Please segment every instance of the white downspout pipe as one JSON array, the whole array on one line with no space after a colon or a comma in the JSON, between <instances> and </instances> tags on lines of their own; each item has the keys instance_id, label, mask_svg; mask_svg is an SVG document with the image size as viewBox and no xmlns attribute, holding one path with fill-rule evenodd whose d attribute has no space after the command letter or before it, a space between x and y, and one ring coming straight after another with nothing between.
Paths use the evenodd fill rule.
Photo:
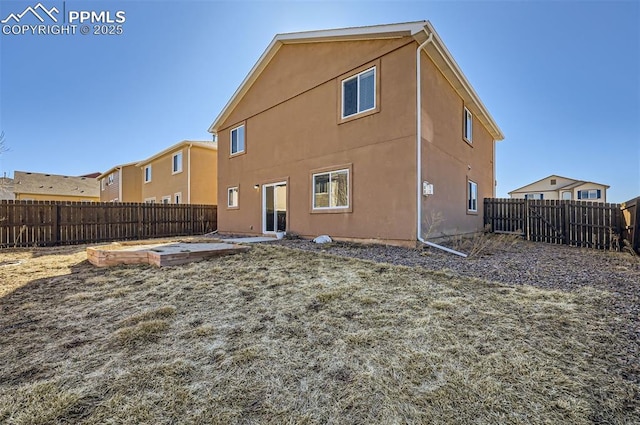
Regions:
<instances>
[{"instance_id":1,"label":"white downspout pipe","mask_svg":"<svg viewBox=\"0 0 640 425\"><path fill-rule=\"evenodd\" d=\"M118 198L119 202L124 202L123 197L123 167L119 167L118 170L119 177L119 181Z\"/></svg>"},{"instance_id":2,"label":"white downspout pipe","mask_svg":"<svg viewBox=\"0 0 640 425\"><path fill-rule=\"evenodd\" d=\"M187 203L191 205L191 150L192 144L189 144L187 154L188 160L187 169L188 167L187 178Z\"/></svg>"},{"instance_id":3,"label":"white downspout pipe","mask_svg":"<svg viewBox=\"0 0 640 425\"><path fill-rule=\"evenodd\" d=\"M416 161L417 189L416 193L417 211L417 240L429 246L440 249L453 254L463 257L467 257L467 255L449 248L427 241L422 238L422 153L421 145L422 133L422 122L421 118L422 114L421 89L421 51L425 48L427 44L433 41L433 34L428 34L428 38L419 46L416 52L416 120L417 124L416 151ZM424 30L426 35L426 30Z\"/></svg>"}]
</instances>

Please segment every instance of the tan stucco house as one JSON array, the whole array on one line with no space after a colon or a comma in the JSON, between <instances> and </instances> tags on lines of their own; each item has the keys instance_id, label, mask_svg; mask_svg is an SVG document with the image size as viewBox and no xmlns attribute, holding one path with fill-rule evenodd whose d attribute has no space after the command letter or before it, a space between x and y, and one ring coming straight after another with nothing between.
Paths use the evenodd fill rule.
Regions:
<instances>
[{"instance_id":1,"label":"tan stucco house","mask_svg":"<svg viewBox=\"0 0 640 425\"><path fill-rule=\"evenodd\" d=\"M81 177L19 171L14 171L13 188L15 200L55 201L100 202L99 185L97 178L79 176Z\"/></svg>"},{"instance_id":2,"label":"tan stucco house","mask_svg":"<svg viewBox=\"0 0 640 425\"><path fill-rule=\"evenodd\" d=\"M478 231L483 227L482 198L495 196L495 141L503 139L503 134L430 23L421 21L399 24L282 34L276 36L208 130L218 139L218 224L220 232L257 234L285 231L308 237L327 234L336 239L370 241L409 245L426 238ZM435 229L431 225L437 215L443 220Z\"/></svg>"},{"instance_id":3,"label":"tan stucco house","mask_svg":"<svg viewBox=\"0 0 640 425\"><path fill-rule=\"evenodd\" d=\"M511 198L522 199L565 200L577 200L601 202L606 202L606 191L610 186L599 183L574 179L556 175L551 175L537 181L514 190L508 193Z\"/></svg>"},{"instance_id":4,"label":"tan stucco house","mask_svg":"<svg viewBox=\"0 0 640 425\"><path fill-rule=\"evenodd\" d=\"M98 176L100 184L100 198L101 202L142 202L141 188L142 180L142 174L136 162L134 162L115 166Z\"/></svg>"},{"instance_id":5,"label":"tan stucco house","mask_svg":"<svg viewBox=\"0 0 640 425\"><path fill-rule=\"evenodd\" d=\"M184 140L142 161L135 164L140 173L141 181L141 201L149 203L202 204L217 204L217 146L215 142Z\"/></svg>"}]
</instances>

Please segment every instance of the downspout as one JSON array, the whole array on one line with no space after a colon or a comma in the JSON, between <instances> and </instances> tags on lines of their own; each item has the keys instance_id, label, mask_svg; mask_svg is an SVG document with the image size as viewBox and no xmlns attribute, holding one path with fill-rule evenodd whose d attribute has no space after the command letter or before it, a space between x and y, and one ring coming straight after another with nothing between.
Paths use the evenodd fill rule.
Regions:
<instances>
[{"instance_id":1,"label":"downspout","mask_svg":"<svg viewBox=\"0 0 640 425\"><path fill-rule=\"evenodd\" d=\"M119 202L124 202L122 194L123 188L123 168L121 167L118 168L119 174L119 198L118 196Z\"/></svg>"},{"instance_id":2,"label":"downspout","mask_svg":"<svg viewBox=\"0 0 640 425\"><path fill-rule=\"evenodd\" d=\"M422 125L421 118L422 113L421 90L421 51L425 48L427 44L433 41L433 34L428 34L428 38L416 49L416 113L417 131L416 150L417 154L416 159L417 191L416 190L417 212L417 240L429 246L440 249L453 254L463 257L467 257L467 255L462 253L426 240L422 238L422 152L421 145L422 133L421 129ZM428 33L425 28L425 34Z\"/></svg>"},{"instance_id":3,"label":"downspout","mask_svg":"<svg viewBox=\"0 0 640 425\"><path fill-rule=\"evenodd\" d=\"M192 144L188 144L188 152L187 156L188 158L188 162L187 169L188 167L187 178L187 203L191 205L191 150Z\"/></svg>"}]
</instances>

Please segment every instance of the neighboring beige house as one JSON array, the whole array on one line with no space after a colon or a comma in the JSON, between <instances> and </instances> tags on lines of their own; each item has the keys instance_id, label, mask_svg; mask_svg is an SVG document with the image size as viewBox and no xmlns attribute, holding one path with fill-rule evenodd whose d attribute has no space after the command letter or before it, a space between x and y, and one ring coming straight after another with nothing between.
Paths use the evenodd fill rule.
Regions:
<instances>
[{"instance_id":1,"label":"neighboring beige house","mask_svg":"<svg viewBox=\"0 0 640 425\"><path fill-rule=\"evenodd\" d=\"M100 202L99 185L97 178L59 175L18 171L14 171L14 194L16 200L32 200L65 201Z\"/></svg>"},{"instance_id":2,"label":"neighboring beige house","mask_svg":"<svg viewBox=\"0 0 640 425\"><path fill-rule=\"evenodd\" d=\"M510 198L515 198L555 200L580 200L600 202L606 202L606 191L610 186L598 183L573 179L556 175L551 175L535 182L509 192Z\"/></svg>"},{"instance_id":3,"label":"neighboring beige house","mask_svg":"<svg viewBox=\"0 0 640 425\"><path fill-rule=\"evenodd\" d=\"M150 203L203 204L217 204L217 146L216 142L198 141L182 141L135 165L139 169L141 178L141 201Z\"/></svg>"},{"instance_id":4,"label":"neighboring beige house","mask_svg":"<svg viewBox=\"0 0 640 425\"><path fill-rule=\"evenodd\" d=\"M14 190L13 179L6 177L6 172L4 177L0 178L0 200L15 200Z\"/></svg>"},{"instance_id":5,"label":"neighboring beige house","mask_svg":"<svg viewBox=\"0 0 640 425\"><path fill-rule=\"evenodd\" d=\"M285 231L308 237L324 234L343 240L379 241L406 246L427 238L478 231L483 228L482 199L495 196L495 140L503 140L503 134L430 23L420 22L284 34L276 36L208 130L218 139L218 227L221 232L255 234ZM438 226L432 226L435 216L443 220Z\"/></svg>"},{"instance_id":6,"label":"neighboring beige house","mask_svg":"<svg viewBox=\"0 0 640 425\"><path fill-rule=\"evenodd\" d=\"M142 202L142 174L136 162L118 165L105 172L98 176L100 184L100 200L103 202Z\"/></svg>"}]
</instances>

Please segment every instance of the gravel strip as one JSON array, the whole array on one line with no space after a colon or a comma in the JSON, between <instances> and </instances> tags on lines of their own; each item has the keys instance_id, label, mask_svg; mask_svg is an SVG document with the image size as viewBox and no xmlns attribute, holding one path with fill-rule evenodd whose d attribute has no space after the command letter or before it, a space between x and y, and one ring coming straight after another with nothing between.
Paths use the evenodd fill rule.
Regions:
<instances>
[{"instance_id":1,"label":"gravel strip","mask_svg":"<svg viewBox=\"0 0 640 425\"><path fill-rule=\"evenodd\" d=\"M468 258L459 257L434 248L421 248L415 249L381 245L371 245L337 242L326 244L316 244L309 240L286 238L272 243L290 248L319 252L411 267L420 267L436 271L446 271L458 275L479 278L511 285L530 285L546 289L570 291L588 287L609 292L613 295L603 307L611 319L612 332L628 334L628 343L627 347L611 347L619 353L620 373L627 379L640 384L640 257L632 255L628 252L609 252L558 245L530 242L502 235L491 235L452 244L448 247L474 253Z\"/></svg>"}]
</instances>

